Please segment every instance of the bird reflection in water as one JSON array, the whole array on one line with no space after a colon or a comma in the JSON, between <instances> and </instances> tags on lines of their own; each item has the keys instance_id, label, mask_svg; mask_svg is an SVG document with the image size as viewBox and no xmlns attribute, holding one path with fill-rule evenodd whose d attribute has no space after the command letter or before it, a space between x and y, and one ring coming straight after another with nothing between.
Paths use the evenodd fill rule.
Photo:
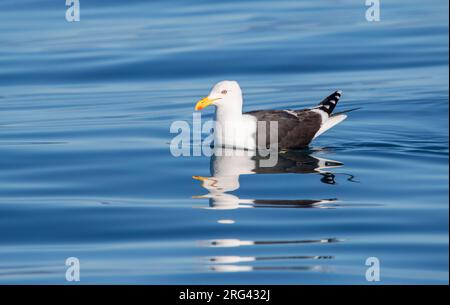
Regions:
<instances>
[{"instance_id":1,"label":"bird reflection in water","mask_svg":"<svg viewBox=\"0 0 450 305\"><path fill-rule=\"evenodd\" d=\"M319 177L320 182L327 184L335 184L336 174L330 170L343 166L342 163L317 157L310 152L298 152L291 151L279 153L276 165L271 167L264 167L264 158L254 153L235 154L233 150L222 148L216 148L210 162L211 177L193 176L194 179L201 181L202 187L207 190L209 194L192 197L209 199L209 206L202 208L218 210L229 210L243 208L328 208L335 206L337 199L250 199L240 198L232 193L240 188L240 176L255 174L313 174ZM215 272L243 272L263 270L318 271L322 272L331 271L330 266L311 263L318 261L330 260L335 257L328 255L305 255L259 255L249 256L229 255L209 257L205 258L209 269ZM327 244L341 242L341 239L333 238L324 238L322 239L288 240L263 240L217 239L200 242L203 247L222 248L273 246L317 244ZM232 219L220 219L217 223L233 225L236 221ZM301 265L295 262L309 262Z\"/></svg>"},{"instance_id":2,"label":"bird reflection in water","mask_svg":"<svg viewBox=\"0 0 450 305\"><path fill-rule=\"evenodd\" d=\"M329 267L320 265L292 265L292 262L303 261L329 260L334 258L333 256L321 255L282 255L260 256L233 256L228 255L224 256L217 256L206 258L210 270L217 272L244 272L262 270L280 270L305 271L320 271L324 272L333 270ZM252 246L302 244L324 244L341 242L341 240L334 238L329 239L307 240L256 241L233 239L212 240L204 242L203 245L207 247L215 247L224 248L247 246ZM249 265L253 262L265 262L264 265ZM291 263L290 265L279 265L280 261L285 261ZM274 262L274 265L267 265L267 262ZM236 265L243 263L247 265Z\"/></svg>"},{"instance_id":3,"label":"bird reflection in water","mask_svg":"<svg viewBox=\"0 0 450 305\"><path fill-rule=\"evenodd\" d=\"M209 199L209 209L229 209L263 207L275 207L308 208L312 207L319 208L327 208L332 207L336 200L335 198L327 199L249 199L240 198L230 193L239 189L240 185L239 179L240 175L261 174L278 174L283 173L306 174L316 174L320 176L320 182L327 184L335 184L335 174L329 171L331 169L341 167L342 163L317 157L305 152L289 151L279 153L278 161L274 167L266 167L262 166L264 158L254 153L249 152L237 155L232 153L235 151L225 148L215 148L214 154L211 158L211 177L193 176L193 178L202 182L202 187L208 190L209 194L192 197L200 200L200 198Z\"/></svg>"}]
</instances>

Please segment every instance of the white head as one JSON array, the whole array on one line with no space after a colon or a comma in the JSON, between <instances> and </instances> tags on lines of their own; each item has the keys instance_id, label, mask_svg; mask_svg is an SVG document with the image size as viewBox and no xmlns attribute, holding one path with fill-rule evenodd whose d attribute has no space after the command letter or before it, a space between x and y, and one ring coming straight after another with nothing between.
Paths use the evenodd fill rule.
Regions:
<instances>
[{"instance_id":1,"label":"white head","mask_svg":"<svg viewBox=\"0 0 450 305\"><path fill-rule=\"evenodd\" d=\"M217 111L229 114L231 116L242 115L242 93L241 89L239 85L236 81L221 81L214 86L211 91L209 95L205 98L197 102L194 110L201 110L205 108L210 105L213 105L217 107Z\"/></svg>"}]
</instances>

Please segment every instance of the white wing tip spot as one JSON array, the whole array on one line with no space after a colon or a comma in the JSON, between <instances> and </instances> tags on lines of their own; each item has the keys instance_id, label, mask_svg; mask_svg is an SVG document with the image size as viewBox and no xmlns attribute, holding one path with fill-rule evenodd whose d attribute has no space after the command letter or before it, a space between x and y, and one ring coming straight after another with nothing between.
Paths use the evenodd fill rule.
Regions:
<instances>
[{"instance_id":1,"label":"white wing tip spot","mask_svg":"<svg viewBox=\"0 0 450 305\"><path fill-rule=\"evenodd\" d=\"M297 113L293 111L289 110L284 110L284 112L285 112L296 117L298 117Z\"/></svg>"}]
</instances>

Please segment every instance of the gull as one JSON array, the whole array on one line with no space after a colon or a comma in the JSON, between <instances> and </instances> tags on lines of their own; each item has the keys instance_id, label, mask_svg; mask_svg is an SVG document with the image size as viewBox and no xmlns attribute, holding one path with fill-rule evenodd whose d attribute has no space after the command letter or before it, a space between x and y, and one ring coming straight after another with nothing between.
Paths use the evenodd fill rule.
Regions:
<instances>
[{"instance_id":1,"label":"gull","mask_svg":"<svg viewBox=\"0 0 450 305\"><path fill-rule=\"evenodd\" d=\"M272 146L271 139L275 139L278 150L300 149L308 146L312 140L343 121L347 118L346 113L355 109L332 114L342 94L342 91L336 91L324 99L316 106L311 108L298 110L260 110L243 113L243 94L238 82L225 80L218 83L213 87L208 96L198 101L195 107L196 111L201 110L211 105L216 106L215 117L214 145L223 147L254 150L267 146L268 141ZM259 128L261 123L268 127L268 132L263 128ZM271 128L274 121L277 128Z\"/></svg>"}]
</instances>

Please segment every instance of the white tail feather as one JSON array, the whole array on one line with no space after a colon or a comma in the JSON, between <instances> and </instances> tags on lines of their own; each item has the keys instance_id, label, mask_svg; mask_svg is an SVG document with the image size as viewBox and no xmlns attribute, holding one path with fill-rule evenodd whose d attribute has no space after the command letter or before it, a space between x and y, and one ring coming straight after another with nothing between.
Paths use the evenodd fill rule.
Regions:
<instances>
[{"instance_id":1,"label":"white tail feather","mask_svg":"<svg viewBox=\"0 0 450 305\"><path fill-rule=\"evenodd\" d=\"M345 120L347 117L347 115L343 114L338 114L340 115L335 115L330 117L325 121L321 127L317 132L314 137L315 138L317 137L329 129L331 129L331 128Z\"/></svg>"}]
</instances>

